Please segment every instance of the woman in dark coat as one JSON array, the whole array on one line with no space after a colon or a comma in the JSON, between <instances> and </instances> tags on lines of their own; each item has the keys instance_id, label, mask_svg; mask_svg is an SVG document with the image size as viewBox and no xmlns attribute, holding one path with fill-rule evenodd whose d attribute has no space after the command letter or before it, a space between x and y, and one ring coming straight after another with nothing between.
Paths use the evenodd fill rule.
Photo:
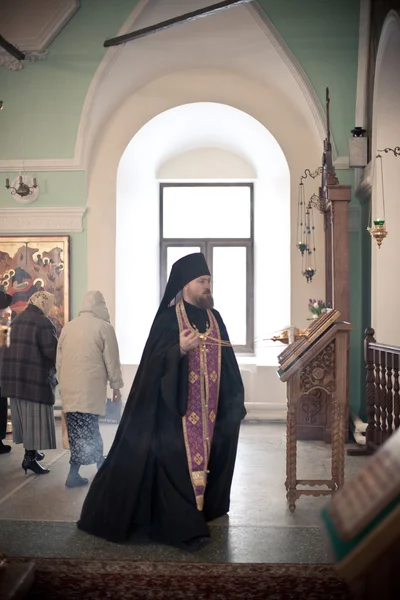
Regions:
<instances>
[{"instance_id":1,"label":"woman in dark coat","mask_svg":"<svg viewBox=\"0 0 400 600\"><path fill-rule=\"evenodd\" d=\"M54 299L52 294L40 291L32 295L26 308L13 319L11 331L11 343L4 353L1 378L1 386L2 394L10 399L14 444L22 443L25 449L25 455L21 466L25 471L30 470L37 474L45 474L50 471L38 463L45 455L37 450L42 449L56 449L55 427L53 407L55 402L55 390L57 382L55 375L57 340L55 327L48 317L53 305Z\"/></svg>"}]
</instances>

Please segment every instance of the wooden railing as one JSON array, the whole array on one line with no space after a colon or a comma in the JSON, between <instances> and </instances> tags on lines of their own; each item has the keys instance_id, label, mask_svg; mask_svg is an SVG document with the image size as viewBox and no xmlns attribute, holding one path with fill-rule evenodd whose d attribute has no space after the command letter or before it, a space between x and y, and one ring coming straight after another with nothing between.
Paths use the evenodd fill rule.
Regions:
<instances>
[{"instance_id":1,"label":"wooden railing","mask_svg":"<svg viewBox=\"0 0 400 600\"><path fill-rule=\"evenodd\" d=\"M400 388L399 381L400 347L377 343L374 337L375 331L371 328L367 328L364 346L364 355L366 367L366 404L367 418L366 441L366 450L372 452L379 446L396 430L400 428Z\"/></svg>"}]
</instances>

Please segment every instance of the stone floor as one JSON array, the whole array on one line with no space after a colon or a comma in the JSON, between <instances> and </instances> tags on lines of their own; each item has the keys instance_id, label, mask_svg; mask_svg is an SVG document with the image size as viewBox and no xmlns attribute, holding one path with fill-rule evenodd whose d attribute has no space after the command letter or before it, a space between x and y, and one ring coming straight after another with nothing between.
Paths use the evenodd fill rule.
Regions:
<instances>
[{"instance_id":1,"label":"stone floor","mask_svg":"<svg viewBox=\"0 0 400 600\"><path fill-rule=\"evenodd\" d=\"M332 560L319 513L328 499L308 497L299 499L294 515L288 511L285 498L285 425L281 423L245 423L242 427L231 497L231 510L229 515L212 523L212 543L193 556L169 547L137 541L122 545L112 544L80 532L75 526L87 488L66 489L64 484L68 470L69 451L60 449L47 452L44 463L51 468L51 474L44 476L25 475L21 467L23 449L14 445L10 454L0 456L0 550L10 556L22 556L108 558L131 558L139 560L183 560L243 562L283 562L324 563ZM330 447L322 442L299 442L299 478L328 478L330 471ZM346 477L351 478L366 458L346 457ZM111 444L116 427L106 424L102 429L106 450ZM81 473L91 480L95 473L95 466L81 468ZM60 427L58 423L57 434L60 441Z\"/></svg>"}]
</instances>

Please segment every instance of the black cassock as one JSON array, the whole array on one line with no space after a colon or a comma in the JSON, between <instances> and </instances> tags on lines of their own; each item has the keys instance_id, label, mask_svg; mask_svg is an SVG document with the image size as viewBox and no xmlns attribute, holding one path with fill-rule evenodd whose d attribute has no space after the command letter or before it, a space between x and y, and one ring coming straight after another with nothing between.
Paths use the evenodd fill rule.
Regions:
<instances>
[{"instance_id":1,"label":"black cassock","mask_svg":"<svg viewBox=\"0 0 400 600\"><path fill-rule=\"evenodd\" d=\"M210 456L208 477L203 511L198 511L190 477L184 440L182 418L186 413L188 394L188 358L180 356L178 324L174 307L163 310L155 319L111 450L92 483L84 503L78 528L116 543L126 540L136 531L145 531L151 538L173 544L185 542L197 537L209 536L208 522L229 512L231 485L236 455L240 424L245 415L243 385L235 355L231 347L222 347L221 375L218 410ZM185 307L189 320L202 334L206 329L208 312L185 302ZM220 329L221 339L229 340L226 328L219 313L213 310Z\"/></svg>"}]
</instances>

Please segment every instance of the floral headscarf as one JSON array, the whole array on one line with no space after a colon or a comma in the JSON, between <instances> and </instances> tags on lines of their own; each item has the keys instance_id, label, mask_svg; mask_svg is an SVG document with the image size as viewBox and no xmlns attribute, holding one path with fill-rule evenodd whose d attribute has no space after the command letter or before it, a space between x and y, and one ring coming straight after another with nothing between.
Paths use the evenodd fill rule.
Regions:
<instances>
[{"instance_id":1,"label":"floral headscarf","mask_svg":"<svg viewBox=\"0 0 400 600\"><path fill-rule=\"evenodd\" d=\"M46 316L48 316L54 304L54 295L48 292L40 291L33 294L29 300L29 304L33 305L40 309Z\"/></svg>"}]
</instances>

